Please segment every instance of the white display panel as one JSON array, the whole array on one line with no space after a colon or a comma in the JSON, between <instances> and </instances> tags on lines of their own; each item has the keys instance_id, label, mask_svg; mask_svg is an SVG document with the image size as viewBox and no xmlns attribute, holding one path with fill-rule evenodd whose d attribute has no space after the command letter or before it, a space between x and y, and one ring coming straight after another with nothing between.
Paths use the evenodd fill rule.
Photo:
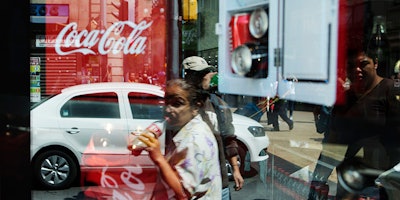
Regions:
<instances>
[{"instance_id":1,"label":"white display panel","mask_svg":"<svg viewBox=\"0 0 400 200\"><path fill-rule=\"evenodd\" d=\"M283 36L284 41L283 46L284 70L283 68L284 77L293 77L297 79L324 81L328 79L328 62L329 55L328 55L330 46L329 42L330 33L328 19L327 20L329 14L327 6L328 1L314 0L308 0L306 1L285 1L284 7L283 20L284 29ZM309 2L312 6L307 6Z\"/></svg>"},{"instance_id":2,"label":"white display panel","mask_svg":"<svg viewBox=\"0 0 400 200\"><path fill-rule=\"evenodd\" d=\"M282 56L283 60L282 65L282 77L278 84L278 94L284 98L302 102L330 105L334 104L336 97L337 62L338 14L338 1L304 0L300 1L292 0L284 0L282 6L282 19L283 29ZM289 87L292 91L288 92Z\"/></svg>"},{"instance_id":3,"label":"white display panel","mask_svg":"<svg viewBox=\"0 0 400 200\"><path fill-rule=\"evenodd\" d=\"M338 0L323 1L319 0L273 0L229 1L220 1L219 22L216 27L216 32L219 37L219 89L222 93L252 96L272 97L276 95L282 98L302 102L327 105L335 104L336 97L337 78L338 14ZM232 69L231 58L232 53L229 25L231 17L238 13L249 12L261 7L268 10L268 76L264 78L256 78L237 75Z\"/></svg>"},{"instance_id":4,"label":"white display panel","mask_svg":"<svg viewBox=\"0 0 400 200\"><path fill-rule=\"evenodd\" d=\"M219 91L223 93L253 96L274 96L276 92L276 68L273 66L271 54L271 50L268 50L268 74L267 78L254 78L241 76L236 74L232 71L231 58L231 53L229 31L229 24L232 16L239 13L250 12L258 8L262 8L270 10L269 17L269 22L268 29L271 29L276 23L271 22L271 15L273 15L277 9L272 7L268 0L260 1L253 0L249 1L233 0L225 0L220 2L219 22L216 27L216 32L219 36L219 68ZM271 37L271 33L269 30L269 35L266 37Z\"/></svg>"}]
</instances>

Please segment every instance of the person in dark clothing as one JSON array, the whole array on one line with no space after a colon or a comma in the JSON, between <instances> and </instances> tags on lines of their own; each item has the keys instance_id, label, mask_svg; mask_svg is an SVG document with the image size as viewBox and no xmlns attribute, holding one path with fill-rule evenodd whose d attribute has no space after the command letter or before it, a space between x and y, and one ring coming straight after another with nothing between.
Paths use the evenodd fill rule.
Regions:
<instances>
[{"instance_id":1,"label":"person in dark clothing","mask_svg":"<svg viewBox=\"0 0 400 200\"><path fill-rule=\"evenodd\" d=\"M324 134L324 137L322 141L323 143L326 142L327 139L329 135L330 117L331 119L332 106L319 105L314 108L313 112L315 125L317 133Z\"/></svg>"},{"instance_id":2,"label":"person in dark clothing","mask_svg":"<svg viewBox=\"0 0 400 200\"><path fill-rule=\"evenodd\" d=\"M328 178L332 172L333 168L323 164L326 163L337 163L339 162L327 155L322 151L319 156L315 169L312 175L312 179L311 186L309 194L309 200L316 199L323 199L322 196L327 197L329 190L329 185L327 184ZM316 132L320 134L324 134L324 137L322 141L323 150L327 150L331 147L326 143L328 139L331 121L331 114L333 107L324 105L318 105L314 108L313 113L315 124ZM325 192L316 192L314 188L319 187L319 190Z\"/></svg>"},{"instance_id":3,"label":"person in dark clothing","mask_svg":"<svg viewBox=\"0 0 400 200\"><path fill-rule=\"evenodd\" d=\"M244 180L241 174L237 159L238 153L238 145L236 141L236 137L234 127L232 123L232 113L226 102L216 94L217 85L211 85L211 79L217 74L217 70L214 66L210 66L203 58L196 56L192 56L184 59L181 66L185 69L183 76L186 81L209 94L209 97L205 103L205 109L210 116L211 119L217 133L215 136L219 145L219 156L223 186L222 193L222 200L230 199L229 179L225 161L228 160L232 167L233 174L233 178L235 182L235 190L239 190L243 187Z\"/></svg>"},{"instance_id":4,"label":"person in dark clothing","mask_svg":"<svg viewBox=\"0 0 400 200\"><path fill-rule=\"evenodd\" d=\"M288 100L288 105L289 117L292 121L293 119L293 114L295 107L295 101L291 100Z\"/></svg>"},{"instance_id":5,"label":"person in dark clothing","mask_svg":"<svg viewBox=\"0 0 400 200\"><path fill-rule=\"evenodd\" d=\"M271 103L272 106L269 112L271 113L268 116L268 121L271 121L271 122L273 126L273 131L280 131L279 122L279 117L288 124L289 128L289 130L292 130L294 126L294 122L287 116L287 107L288 105L287 100L281 99L279 97L275 97L272 104Z\"/></svg>"},{"instance_id":6,"label":"person in dark clothing","mask_svg":"<svg viewBox=\"0 0 400 200\"><path fill-rule=\"evenodd\" d=\"M347 150L343 156L343 161L354 159L359 151L364 150L361 158L364 163L374 169L382 170L386 170L392 167L399 162L399 137L400 133L399 128L399 101L397 100L398 94L394 80L387 78L380 77L376 70L378 66L376 55L372 52L362 52L355 54L349 66L349 78L351 82L350 89L346 91L345 98L345 103L334 105L331 115L329 129L329 134L326 140L325 144L335 144L333 145L324 145L322 151L312 178L312 183L326 183L334 167L338 166L342 160L333 159L326 154L331 146L343 145ZM350 193L343 188L341 184L338 184L336 197L337 199L348 198L353 198L355 195ZM312 190L311 189L309 199L317 199L312 196Z\"/></svg>"}]
</instances>

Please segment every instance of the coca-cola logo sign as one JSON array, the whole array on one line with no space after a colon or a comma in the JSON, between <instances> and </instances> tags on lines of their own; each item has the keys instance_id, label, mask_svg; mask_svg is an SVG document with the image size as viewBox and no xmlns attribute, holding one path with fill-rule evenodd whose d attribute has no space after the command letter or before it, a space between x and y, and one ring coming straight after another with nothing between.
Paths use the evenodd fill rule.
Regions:
<instances>
[{"instance_id":1,"label":"coca-cola logo sign","mask_svg":"<svg viewBox=\"0 0 400 200\"><path fill-rule=\"evenodd\" d=\"M143 156L135 157L131 162L123 164L115 164L119 162L125 162L126 157L115 154L109 157L110 153L101 153L105 149L98 149L94 147L93 140L92 139L82 156L82 162L85 167L80 169L82 173L81 177L83 182L92 183L84 189L85 196L95 199L100 195L102 197L109 197L109 199L129 200L134 199L151 199L157 181L158 175L156 166L149 163L147 164L140 164L136 163L148 158ZM145 163L150 161L151 160L145 161Z\"/></svg>"},{"instance_id":2,"label":"coca-cola logo sign","mask_svg":"<svg viewBox=\"0 0 400 200\"><path fill-rule=\"evenodd\" d=\"M141 22L137 24L130 21L118 21L104 30L85 30L77 31L77 22L73 22L67 25L61 30L57 36L55 45L54 46L56 53L60 55L66 55L74 53L81 53L85 55L92 54L97 54L105 55L109 53L116 54L123 52L123 54L142 54L146 48L147 37L142 35L143 31L147 29L151 26L152 22L141 21ZM123 37L122 33L125 29L131 31Z\"/></svg>"}]
</instances>

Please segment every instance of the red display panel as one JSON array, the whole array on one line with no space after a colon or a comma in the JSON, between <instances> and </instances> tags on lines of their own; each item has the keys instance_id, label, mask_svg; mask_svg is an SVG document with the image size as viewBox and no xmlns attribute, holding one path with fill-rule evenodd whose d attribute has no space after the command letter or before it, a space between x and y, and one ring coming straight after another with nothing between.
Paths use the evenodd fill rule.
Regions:
<instances>
[{"instance_id":1,"label":"red display panel","mask_svg":"<svg viewBox=\"0 0 400 200\"><path fill-rule=\"evenodd\" d=\"M74 85L98 82L141 82L164 86L166 78L166 5L165 1L141 1L123 0L101 1L53 1L49 0L44 4L31 3L31 22L34 28L32 39L33 57L39 57L41 61L40 66L41 70L40 77L41 96L46 96L58 93L64 88Z\"/></svg>"}]
</instances>

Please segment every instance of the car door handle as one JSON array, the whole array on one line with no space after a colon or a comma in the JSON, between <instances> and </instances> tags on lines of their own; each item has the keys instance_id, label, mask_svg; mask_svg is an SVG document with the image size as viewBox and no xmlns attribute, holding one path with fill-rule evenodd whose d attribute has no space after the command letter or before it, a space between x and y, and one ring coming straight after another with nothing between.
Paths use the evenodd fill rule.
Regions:
<instances>
[{"instance_id":1,"label":"car door handle","mask_svg":"<svg viewBox=\"0 0 400 200\"><path fill-rule=\"evenodd\" d=\"M80 130L76 127L74 127L70 129L65 132L72 134L76 134L80 132Z\"/></svg>"}]
</instances>

